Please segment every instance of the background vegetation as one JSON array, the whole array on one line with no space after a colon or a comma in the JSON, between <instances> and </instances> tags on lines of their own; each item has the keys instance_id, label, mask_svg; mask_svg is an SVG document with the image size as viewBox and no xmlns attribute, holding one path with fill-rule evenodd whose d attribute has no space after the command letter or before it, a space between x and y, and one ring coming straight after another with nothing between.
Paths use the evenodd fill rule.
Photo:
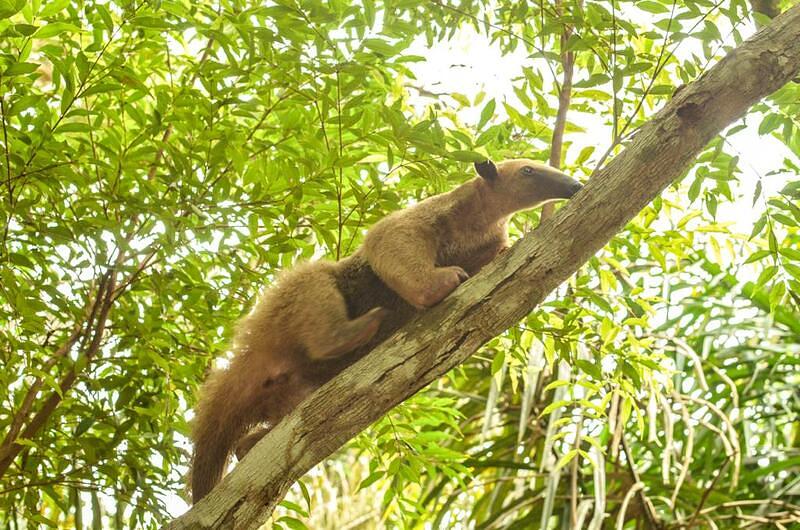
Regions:
<instances>
[{"instance_id":1,"label":"background vegetation","mask_svg":"<svg viewBox=\"0 0 800 530\"><path fill-rule=\"evenodd\" d=\"M185 438L197 387L214 358L224 357L233 324L277 271L303 258L338 258L355 250L366 228L390 211L463 182L470 174L469 162L482 156L551 159L550 145L564 124L563 168L583 179L618 150L674 91L695 78L768 18L743 0L503 2L389 0L141 1L0 0L0 87L2 212L0 263L0 525L13 530L38 527L153 528L179 512L190 445ZM711 143L684 179L650 205L544 305L463 366L399 407L297 485L273 523L280 528L629 528L662 525L667 528L788 528L800 523L800 400L797 367L800 362L800 84L788 85ZM478 67L468 73L464 91L435 94L415 77L428 52L467 31L474 32L476 43L522 59L501 96L470 88L485 82ZM736 150L736 137L750 134L753 151L780 144L758 172L745 162L759 156ZM514 236L538 223L535 211L516 217ZM756 2L764 12L790 3Z\"/></svg>"}]
</instances>

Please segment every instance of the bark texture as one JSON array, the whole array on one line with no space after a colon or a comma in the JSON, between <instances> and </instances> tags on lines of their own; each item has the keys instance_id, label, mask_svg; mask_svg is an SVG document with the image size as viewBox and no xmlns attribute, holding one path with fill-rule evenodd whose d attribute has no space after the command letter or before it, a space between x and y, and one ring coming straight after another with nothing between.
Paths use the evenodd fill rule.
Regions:
<instances>
[{"instance_id":1,"label":"bark texture","mask_svg":"<svg viewBox=\"0 0 800 530\"><path fill-rule=\"evenodd\" d=\"M557 214L502 255L443 302L407 324L390 339L313 394L269 433L213 492L184 515L165 527L170 529L255 528L266 519L294 481L391 408L469 357L484 343L519 321L592 255L669 184L682 174L706 144L752 105L782 86L800 71L800 5L784 13L691 84L685 87L634 136L625 150L605 167Z\"/></svg>"}]
</instances>

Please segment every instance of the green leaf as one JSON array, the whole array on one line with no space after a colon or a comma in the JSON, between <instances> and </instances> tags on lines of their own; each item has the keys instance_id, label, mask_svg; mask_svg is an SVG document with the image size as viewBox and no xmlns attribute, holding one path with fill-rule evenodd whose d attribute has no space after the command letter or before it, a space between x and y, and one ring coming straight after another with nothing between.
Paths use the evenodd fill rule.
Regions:
<instances>
[{"instance_id":1,"label":"green leaf","mask_svg":"<svg viewBox=\"0 0 800 530\"><path fill-rule=\"evenodd\" d=\"M595 151L595 146L589 145L582 148L576 160L575 164L579 166L584 165L586 162Z\"/></svg>"},{"instance_id":2,"label":"green leaf","mask_svg":"<svg viewBox=\"0 0 800 530\"><path fill-rule=\"evenodd\" d=\"M765 226L767 222L767 214L765 213L757 220L749 237L749 239L753 239L753 238L761 233Z\"/></svg>"},{"instance_id":3,"label":"green leaf","mask_svg":"<svg viewBox=\"0 0 800 530\"><path fill-rule=\"evenodd\" d=\"M600 73L596 73L591 75L588 79L581 81L576 82L573 87L579 88L583 88L598 87L607 83L610 81L610 77L608 75Z\"/></svg>"},{"instance_id":4,"label":"green leaf","mask_svg":"<svg viewBox=\"0 0 800 530\"><path fill-rule=\"evenodd\" d=\"M487 122L493 117L496 105L494 98L491 98L484 107L481 112L479 121L477 125L477 129L482 129Z\"/></svg>"},{"instance_id":5,"label":"green leaf","mask_svg":"<svg viewBox=\"0 0 800 530\"><path fill-rule=\"evenodd\" d=\"M59 13L63 10L70 4L70 0L48 0L44 5L39 15L42 18L47 18Z\"/></svg>"},{"instance_id":6,"label":"green leaf","mask_svg":"<svg viewBox=\"0 0 800 530\"><path fill-rule=\"evenodd\" d=\"M91 416L87 416L87 417L81 420L75 430L74 435L76 437L78 437L85 433L95 422L95 418Z\"/></svg>"},{"instance_id":7,"label":"green leaf","mask_svg":"<svg viewBox=\"0 0 800 530\"><path fill-rule=\"evenodd\" d=\"M629 377L633 383L636 389L641 389L642 385L641 377L638 371L627 361L622 361L621 365L621 369L622 373Z\"/></svg>"},{"instance_id":8,"label":"green leaf","mask_svg":"<svg viewBox=\"0 0 800 530\"><path fill-rule=\"evenodd\" d=\"M545 407L543 411L540 413L539 417L543 417L548 415L555 410L559 408L565 407L570 404L570 401L562 400L551 403Z\"/></svg>"},{"instance_id":9,"label":"green leaf","mask_svg":"<svg viewBox=\"0 0 800 530\"><path fill-rule=\"evenodd\" d=\"M22 35L27 37L35 33L39 26L37 26L30 24L14 24L14 30L18 32Z\"/></svg>"},{"instance_id":10,"label":"green leaf","mask_svg":"<svg viewBox=\"0 0 800 530\"><path fill-rule=\"evenodd\" d=\"M783 263L783 269L795 279L800 280L800 266L788 263Z\"/></svg>"},{"instance_id":11,"label":"green leaf","mask_svg":"<svg viewBox=\"0 0 800 530\"><path fill-rule=\"evenodd\" d=\"M171 24L162 18L150 16L137 16L131 19L130 23L135 26L138 27L150 29L168 29L173 28Z\"/></svg>"},{"instance_id":12,"label":"green leaf","mask_svg":"<svg viewBox=\"0 0 800 530\"><path fill-rule=\"evenodd\" d=\"M752 206L755 206L762 193L762 183L760 178L756 183L756 187L755 188L752 202Z\"/></svg>"},{"instance_id":13,"label":"green leaf","mask_svg":"<svg viewBox=\"0 0 800 530\"><path fill-rule=\"evenodd\" d=\"M385 473L382 471L374 471L364 479L361 482L357 490L359 491L368 487L376 482L385 476Z\"/></svg>"},{"instance_id":14,"label":"green leaf","mask_svg":"<svg viewBox=\"0 0 800 530\"><path fill-rule=\"evenodd\" d=\"M796 220L782 213L777 212L772 214L772 219L784 225L790 227L794 227L799 225Z\"/></svg>"},{"instance_id":15,"label":"green leaf","mask_svg":"<svg viewBox=\"0 0 800 530\"><path fill-rule=\"evenodd\" d=\"M760 274L756 283L756 287L762 287L774 277L778 271L778 267L774 265L764 268Z\"/></svg>"},{"instance_id":16,"label":"green leaf","mask_svg":"<svg viewBox=\"0 0 800 530\"><path fill-rule=\"evenodd\" d=\"M0 0L0 19L5 19L10 17L20 11L26 4L26 0Z\"/></svg>"},{"instance_id":17,"label":"green leaf","mask_svg":"<svg viewBox=\"0 0 800 530\"><path fill-rule=\"evenodd\" d=\"M364 46L369 49L385 56L391 56L395 54L395 47L383 40L379 39L372 38L368 38L363 41Z\"/></svg>"},{"instance_id":18,"label":"green leaf","mask_svg":"<svg viewBox=\"0 0 800 530\"><path fill-rule=\"evenodd\" d=\"M308 517L308 513L299 505L289 500L285 499L280 502L280 506L299 514L304 517Z\"/></svg>"},{"instance_id":19,"label":"green leaf","mask_svg":"<svg viewBox=\"0 0 800 530\"><path fill-rule=\"evenodd\" d=\"M497 373L501 370L505 363L505 351L502 350L497 352L493 359L491 369L491 374L493 375Z\"/></svg>"},{"instance_id":20,"label":"green leaf","mask_svg":"<svg viewBox=\"0 0 800 530\"><path fill-rule=\"evenodd\" d=\"M21 62L23 63L13 63L1 74L5 77L11 77L11 76L28 74L36 71L40 66L39 64L35 63Z\"/></svg>"},{"instance_id":21,"label":"green leaf","mask_svg":"<svg viewBox=\"0 0 800 530\"><path fill-rule=\"evenodd\" d=\"M746 264L761 260L765 257L772 255L772 253L768 250L760 250L751 254L744 262Z\"/></svg>"},{"instance_id":22,"label":"green leaf","mask_svg":"<svg viewBox=\"0 0 800 530\"><path fill-rule=\"evenodd\" d=\"M635 6L638 8L650 13L659 14L667 13L671 10L665 5L655 1L646 0L642 0L636 2Z\"/></svg>"},{"instance_id":23,"label":"green leaf","mask_svg":"<svg viewBox=\"0 0 800 530\"><path fill-rule=\"evenodd\" d=\"M308 530L305 524L299 519L287 516L285 516L278 519L278 522L284 524L288 527L293 530Z\"/></svg>"},{"instance_id":24,"label":"green leaf","mask_svg":"<svg viewBox=\"0 0 800 530\"><path fill-rule=\"evenodd\" d=\"M554 469L558 470L562 468L572 460L578 453L578 449L572 449L562 456L558 461Z\"/></svg>"},{"instance_id":25,"label":"green leaf","mask_svg":"<svg viewBox=\"0 0 800 530\"><path fill-rule=\"evenodd\" d=\"M58 35L64 32L72 32L74 33L81 32L81 29L73 24L62 22L53 22L41 27L34 33L33 38L42 39L50 38Z\"/></svg>"},{"instance_id":26,"label":"green leaf","mask_svg":"<svg viewBox=\"0 0 800 530\"><path fill-rule=\"evenodd\" d=\"M779 249L779 253L788 258L796 261L800 262L800 249L784 247L784 248Z\"/></svg>"},{"instance_id":27,"label":"green leaf","mask_svg":"<svg viewBox=\"0 0 800 530\"><path fill-rule=\"evenodd\" d=\"M69 123L62 124L53 132L58 133L89 133L93 128L86 123L80 122L73 122Z\"/></svg>"},{"instance_id":28,"label":"green leaf","mask_svg":"<svg viewBox=\"0 0 800 530\"><path fill-rule=\"evenodd\" d=\"M780 126L782 122L782 118L778 115L774 114L767 114L764 118L759 126L758 131L759 135L765 135L770 133L775 130Z\"/></svg>"},{"instance_id":29,"label":"green leaf","mask_svg":"<svg viewBox=\"0 0 800 530\"><path fill-rule=\"evenodd\" d=\"M21 266L32 270L35 269L35 265L28 257L21 253L11 252L8 256L11 262L12 263L18 266Z\"/></svg>"},{"instance_id":30,"label":"green leaf","mask_svg":"<svg viewBox=\"0 0 800 530\"><path fill-rule=\"evenodd\" d=\"M785 285L783 282L776 282L771 288L769 294L769 299L770 311L773 312L782 304L784 296L786 292Z\"/></svg>"},{"instance_id":31,"label":"green leaf","mask_svg":"<svg viewBox=\"0 0 800 530\"><path fill-rule=\"evenodd\" d=\"M578 367L584 372L591 376L594 380L602 380L602 372L599 366L592 362L581 359L574 361Z\"/></svg>"},{"instance_id":32,"label":"green leaf","mask_svg":"<svg viewBox=\"0 0 800 530\"><path fill-rule=\"evenodd\" d=\"M473 151L458 150L460 151L452 151L448 153L449 157L455 160L463 162L481 162L486 160L488 158L484 155Z\"/></svg>"}]
</instances>

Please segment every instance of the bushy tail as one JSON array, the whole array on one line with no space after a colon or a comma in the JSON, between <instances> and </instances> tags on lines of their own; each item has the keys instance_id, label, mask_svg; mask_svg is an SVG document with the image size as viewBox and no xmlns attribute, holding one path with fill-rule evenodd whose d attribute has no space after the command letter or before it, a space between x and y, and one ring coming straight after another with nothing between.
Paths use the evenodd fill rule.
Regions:
<instances>
[{"instance_id":1,"label":"bushy tail","mask_svg":"<svg viewBox=\"0 0 800 530\"><path fill-rule=\"evenodd\" d=\"M249 425L241 407L237 407L237 400L231 394L231 388L224 384L226 377L230 375L226 370L212 375L202 388L200 400L195 408L196 412L193 429L194 454L191 475L191 486L193 503L196 503L209 493L221 479L235 444L246 431Z\"/></svg>"}]
</instances>

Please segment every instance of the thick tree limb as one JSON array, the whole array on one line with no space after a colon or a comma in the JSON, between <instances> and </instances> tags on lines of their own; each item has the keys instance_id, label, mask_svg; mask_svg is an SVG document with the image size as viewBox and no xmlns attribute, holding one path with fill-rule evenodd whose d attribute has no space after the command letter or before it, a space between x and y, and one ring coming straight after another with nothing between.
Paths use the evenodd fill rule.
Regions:
<instances>
[{"instance_id":1,"label":"thick tree limb","mask_svg":"<svg viewBox=\"0 0 800 530\"><path fill-rule=\"evenodd\" d=\"M800 5L780 16L681 92L634 136L627 149L596 174L580 193L551 219L499 257L445 301L416 318L379 347L317 391L271 431L214 491L185 515L168 524L167 529L253 528L266 519L294 481L387 411L463 361L488 340L517 323L675 179L681 175L708 142L734 120L743 116L750 106L787 83L800 69Z\"/></svg>"}]
</instances>

